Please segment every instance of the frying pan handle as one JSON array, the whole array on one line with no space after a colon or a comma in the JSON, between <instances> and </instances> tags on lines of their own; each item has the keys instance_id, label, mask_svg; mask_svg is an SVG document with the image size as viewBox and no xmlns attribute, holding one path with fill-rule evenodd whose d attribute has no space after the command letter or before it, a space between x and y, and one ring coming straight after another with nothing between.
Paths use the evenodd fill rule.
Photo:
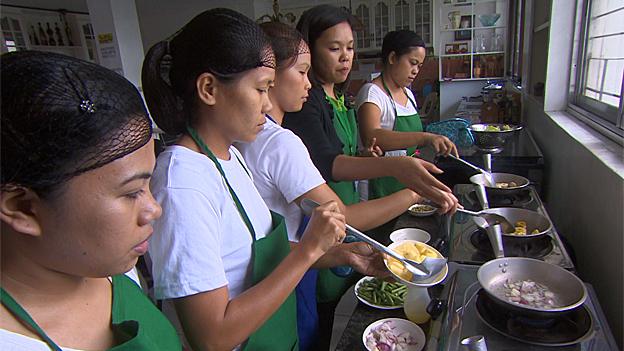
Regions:
<instances>
[{"instance_id":1,"label":"frying pan handle","mask_svg":"<svg viewBox=\"0 0 624 351\"><path fill-rule=\"evenodd\" d=\"M476 193L479 200L481 204L483 209L490 209L489 205L485 188L486 187L482 184L476 184Z\"/></svg>"}]
</instances>

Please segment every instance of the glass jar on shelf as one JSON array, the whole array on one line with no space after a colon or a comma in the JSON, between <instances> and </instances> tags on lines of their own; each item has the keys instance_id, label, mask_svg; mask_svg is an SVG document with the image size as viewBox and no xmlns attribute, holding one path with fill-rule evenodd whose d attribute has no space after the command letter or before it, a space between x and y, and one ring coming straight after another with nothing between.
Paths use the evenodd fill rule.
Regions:
<instances>
[{"instance_id":1,"label":"glass jar on shelf","mask_svg":"<svg viewBox=\"0 0 624 351\"><path fill-rule=\"evenodd\" d=\"M476 45L475 43L476 50L474 51L481 53L485 52L489 52L491 49L491 39L488 33L481 33L476 36Z\"/></svg>"},{"instance_id":2,"label":"glass jar on shelf","mask_svg":"<svg viewBox=\"0 0 624 351\"><path fill-rule=\"evenodd\" d=\"M499 52L504 50L504 38L502 34L501 33L497 33L496 35L495 33L493 44L493 51L495 51Z\"/></svg>"}]
</instances>

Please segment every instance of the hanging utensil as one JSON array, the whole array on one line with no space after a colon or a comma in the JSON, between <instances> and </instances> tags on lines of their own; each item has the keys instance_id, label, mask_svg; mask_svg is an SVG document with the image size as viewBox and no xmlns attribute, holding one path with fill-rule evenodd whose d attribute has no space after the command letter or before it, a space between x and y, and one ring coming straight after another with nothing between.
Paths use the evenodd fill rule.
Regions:
<instances>
[{"instance_id":1,"label":"hanging utensil","mask_svg":"<svg viewBox=\"0 0 624 351\"><path fill-rule=\"evenodd\" d=\"M426 257L421 263L405 258L363 233L347 224L346 225L346 229L347 233L352 235L367 243L377 250L387 254L401 262L412 275L412 281L416 282L430 277L440 272L448 260L445 258L438 258ZM300 206L305 213L309 215L312 213L313 209L320 205L313 200L305 198L301 202Z\"/></svg>"}]
</instances>

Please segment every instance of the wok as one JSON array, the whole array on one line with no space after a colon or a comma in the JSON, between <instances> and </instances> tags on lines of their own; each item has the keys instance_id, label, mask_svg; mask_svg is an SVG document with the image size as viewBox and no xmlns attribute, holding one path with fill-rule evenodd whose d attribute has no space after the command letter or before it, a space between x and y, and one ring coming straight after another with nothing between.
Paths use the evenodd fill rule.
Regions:
<instances>
[{"instance_id":1,"label":"wok","mask_svg":"<svg viewBox=\"0 0 624 351\"><path fill-rule=\"evenodd\" d=\"M581 280L569 271L554 265L536 259L516 257L494 259L487 262L480 267L477 273L478 281L494 302L505 309L530 317L551 318L561 313L566 313L580 306L585 302L587 295L586 287ZM508 280L512 282L529 279L544 285L554 294L561 307L549 308L539 308L507 301L504 295L503 284Z\"/></svg>"},{"instance_id":2,"label":"wok","mask_svg":"<svg viewBox=\"0 0 624 351\"><path fill-rule=\"evenodd\" d=\"M485 179L483 174L479 173L472 176L470 178L471 183L485 186L487 193L495 195L511 195L519 192L524 190L528 186L530 182L527 178L517 175L505 173L491 173L492 177L492 181L495 183L506 182L513 182L518 185L514 187L504 188L498 188L494 186L488 186Z\"/></svg>"},{"instance_id":3,"label":"wok","mask_svg":"<svg viewBox=\"0 0 624 351\"><path fill-rule=\"evenodd\" d=\"M517 238L535 238L547 234L552 229L552 225L549 219L545 216L535 211L520 208L508 207L501 207L497 208L490 208L479 212L482 213L490 213L499 215L505 218L513 225L519 221L526 221L527 235L517 235L510 233L503 233L503 236ZM530 233L535 229L539 229L539 233L532 234Z\"/></svg>"}]
</instances>

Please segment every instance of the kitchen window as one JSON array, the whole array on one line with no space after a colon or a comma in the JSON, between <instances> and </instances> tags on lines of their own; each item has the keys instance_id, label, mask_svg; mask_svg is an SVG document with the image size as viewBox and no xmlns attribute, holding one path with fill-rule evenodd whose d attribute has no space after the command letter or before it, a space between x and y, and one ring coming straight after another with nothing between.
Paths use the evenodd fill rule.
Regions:
<instances>
[{"instance_id":1,"label":"kitchen window","mask_svg":"<svg viewBox=\"0 0 624 351\"><path fill-rule=\"evenodd\" d=\"M622 136L624 135L623 112L624 54L624 10L621 0L585 0L580 8L581 22L579 48L575 82L573 88L573 96L571 109L601 126Z\"/></svg>"}]
</instances>

